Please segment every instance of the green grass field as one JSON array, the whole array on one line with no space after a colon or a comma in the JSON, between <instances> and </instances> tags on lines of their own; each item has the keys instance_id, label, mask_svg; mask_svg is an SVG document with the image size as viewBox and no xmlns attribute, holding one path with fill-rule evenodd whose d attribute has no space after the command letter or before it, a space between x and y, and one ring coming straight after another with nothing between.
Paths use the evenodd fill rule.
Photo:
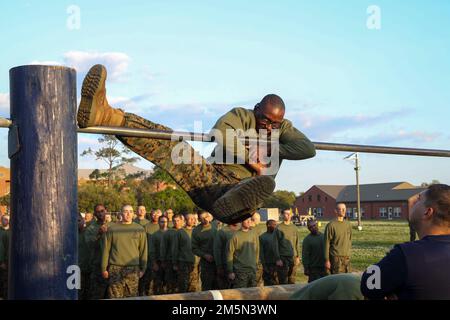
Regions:
<instances>
[{"instance_id":1,"label":"green grass field","mask_svg":"<svg viewBox=\"0 0 450 320\"><path fill-rule=\"evenodd\" d=\"M381 260L394 244L409 241L409 230L407 221L366 221L362 221L363 231L358 231L356 227L357 223L354 221L351 222L353 226L351 266L352 264L352 271L364 271L366 267ZM307 278L303 273L302 265L297 272L297 282L302 283L307 282ZM309 232L306 227L299 227L299 231L301 235L301 242ZM321 221L320 231L323 231L327 222Z\"/></svg>"}]
</instances>

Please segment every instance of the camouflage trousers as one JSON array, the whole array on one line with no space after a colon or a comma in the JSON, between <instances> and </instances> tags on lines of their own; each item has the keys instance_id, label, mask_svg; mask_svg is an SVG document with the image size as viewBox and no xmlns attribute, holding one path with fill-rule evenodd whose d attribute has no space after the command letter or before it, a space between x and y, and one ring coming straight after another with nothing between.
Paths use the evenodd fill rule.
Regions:
<instances>
[{"instance_id":1,"label":"camouflage trousers","mask_svg":"<svg viewBox=\"0 0 450 320\"><path fill-rule=\"evenodd\" d=\"M177 292L178 276L178 272L177 272L173 269L174 265L171 261L167 261L165 262L164 262L163 266L165 270L165 275L166 293L168 294L172 294Z\"/></svg>"},{"instance_id":2,"label":"camouflage trousers","mask_svg":"<svg viewBox=\"0 0 450 320\"><path fill-rule=\"evenodd\" d=\"M260 287L264 286L263 277L263 265L260 263L257 264L256 277L256 282L258 287Z\"/></svg>"},{"instance_id":3,"label":"camouflage trousers","mask_svg":"<svg viewBox=\"0 0 450 320\"><path fill-rule=\"evenodd\" d=\"M277 268L275 263L271 264L265 264L263 268L263 275L264 285L267 286L278 285L279 283L277 273Z\"/></svg>"},{"instance_id":4,"label":"camouflage trousers","mask_svg":"<svg viewBox=\"0 0 450 320\"><path fill-rule=\"evenodd\" d=\"M202 259L200 263L200 275L202 286L202 291L212 290L216 290L218 288L216 278L217 277L216 270L216 266L214 262L212 263L207 262L207 261Z\"/></svg>"},{"instance_id":5,"label":"camouflage trousers","mask_svg":"<svg viewBox=\"0 0 450 320\"><path fill-rule=\"evenodd\" d=\"M236 270L234 271L235 275L235 278L233 282L232 280L232 288L241 288L256 287L257 285L256 276L256 272L253 270Z\"/></svg>"},{"instance_id":6,"label":"camouflage trousers","mask_svg":"<svg viewBox=\"0 0 450 320\"><path fill-rule=\"evenodd\" d=\"M346 256L330 256L330 260L331 268L330 270L331 274L347 273L351 273L350 257Z\"/></svg>"},{"instance_id":7,"label":"camouflage trousers","mask_svg":"<svg viewBox=\"0 0 450 320\"><path fill-rule=\"evenodd\" d=\"M152 271L153 290L153 294L156 295L166 294L165 272L165 268L162 267L161 262L159 262L155 263L159 266L157 271Z\"/></svg>"},{"instance_id":8,"label":"camouflage trousers","mask_svg":"<svg viewBox=\"0 0 450 320\"><path fill-rule=\"evenodd\" d=\"M327 272L325 268L323 267L312 267L308 269L308 283L309 283L316 280L321 278L327 276Z\"/></svg>"},{"instance_id":9,"label":"camouflage trousers","mask_svg":"<svg viewBox=\"0 0 450 320\"><path fill-rule=\"evenodd\" d=\"M117 298L134 297L138 296L139 266L117 266L111 265L109 268L109 286L107 291L108 293L108 298L112 299Z\"/></svg>"},{"instance_id":10,"label":"camouflage trousers","mask_svg":"<svg viewBox=\"0 0 450 320\"><path fill-rule=\"evenodd\" d=\"M100 268L96 268L99 270L91 273L90 278L90 283L88 297L90 300L94 300L105 299L107 296L107 292L109 283L107 279L104 279L101 273Z\"/></svg>"},{"instance_id":11,"label":"camouflage trousers","mask_svg":"<svg viewBox=\"0 0 450 320\"><path fill-rule=\"evenodd\" d=\"M5 262L5 268L0 267L0 298L6 300L8 296L8 262Z\"/></svg>"},{"instance_id":12,"label":"camouflage trousers","mask_svg":"<svg viewBox=\"0 0 450 320\"><path fill-rule=\"evenodd\" d=\"M146 138L129 137L117 136L118 139L134 152L146 159L167 172L191 198L197 206L205 210L210 211L215 200L219 198L235 184L239 182L241 178L223 165L219 164L210 164L202 157L186 142L171 141ZM172 132L173 130L163 125L157 124L131 113L126 113L124 127L145 129L160 130ZM176 150L183 150L183 155L190 154L190 159L186 159L175 164L172 159L172 151L176 146ZM177 157L181 153L174 152ZM180 157L176 159L180 161Z\"/></svg>"},{"instance_id":13,"label":"camouflage trousers","mask_svg":"<svg viewBox=\"0 0 450 320\"><path fill-rule=\"evenodd\" d=\"M283 261L283 266L281 267L277 267L277 274L279 282L279 284L295 284L296 280L297 265L295 265L293 257L282 256L279 258Z\"/></svg>"},{"instance_id":14,"label":"camouflage trousers","mask_svg":"<svg viewBox=\"0 0 450 320\"><path fill-rule=\"evenodd\" d=\"M194 292L198 291L198 287L199 277L198 269L196 268L194 263L184 262L178 262L178 278L177 276L178 283L177 288L179 293L190 292Z\"/></svg>"},{"instance_id":15,"label":"camouflage trousers","mask_svg":"<svg viewBox=\"0 0 450 320\"><path fill-rule=\"evenodd\" d=\"M228 273L226 270L226 266L222 266L221 269L222 271L223 269L223 273L221 275L218 271L217 274L216 280L217 284L217 289L221 290L228 289L231 287L230 282L228 277Z\"/></svg>"},{"instance_id":16,"label":"camouflage trousers","mask_svg":"<svg viewBox=\"0 0 450 320\"><path fill-rule=\"evenodd\" d=\"M151 264L148 264L147 268L142 278L139 279L139 296L148 296L152 294L152 276L153 278Z\"/></svg>"}]
</instances>

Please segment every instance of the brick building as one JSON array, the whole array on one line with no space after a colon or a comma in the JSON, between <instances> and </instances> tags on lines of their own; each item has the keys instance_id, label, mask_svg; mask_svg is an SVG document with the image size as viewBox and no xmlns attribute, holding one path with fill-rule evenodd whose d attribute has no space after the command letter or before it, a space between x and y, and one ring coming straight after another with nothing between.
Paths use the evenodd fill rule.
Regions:
<instances>
[{"instance_id":1,"label":"brick building","mask_svg":"<svg viewBox=\"0 0 450 320\"><path fill-rule=\"evenodd\" d=\"M9 168L1 167L0 165L0 197L2 197L10 193L10 172ZM6 213L7 209L6 205L5 207L0 205L0 213L2 214Z\"/></svg>"},{"instance_id":2,"label":"brick building","mask_svg":"<svg viewBox=\"0 0 450 320\"><path fill-rule=\"evenodd\" d=\"M362 219L406 219L412 206L415 195L426 189L417 187L407 182L394 182L392 183L366 184L360 185L360 196ZM346 204L347 208L347 217L356 219L357 207L356 185L314 185L305 193L297 198L294 204L300 214L306 214L309 210L320 219L330 219L334 217L334 209L337 203L342 202Z\"/></svg>"}]
</instances>

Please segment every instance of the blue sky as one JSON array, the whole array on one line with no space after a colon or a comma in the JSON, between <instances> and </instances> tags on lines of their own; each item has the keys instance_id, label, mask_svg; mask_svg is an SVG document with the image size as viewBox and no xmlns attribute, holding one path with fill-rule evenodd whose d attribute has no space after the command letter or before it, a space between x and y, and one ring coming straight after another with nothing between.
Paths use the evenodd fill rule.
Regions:
<instances>
[{"instance_id":1,"label":"blue sky","mask_svg":"<svg viewBox=\"0 0 450 320\"><path fill-rule=\"evenodd\" d=\"M236 105L251 108L267 93L275 93L283 97L287 106L286 117L314 141L444 149L450 149L450 133L448 129L450 90L450 2L444 0L424 1L331 1L188 1L162 0L117 2L109 1L13 1L0 4L0 33L3 44L0 51L0 116L9 117L8 70L14 66L32 63L57 63L75 67L78 72L78 92L84 74L93 63L104 63L109 69L108 97L112 104L177 129L192 130L196 121L202 121L203 131L208 131L217 118ZM361 154L361 183L408 181L415 184L434 179L450 184L449 158L443 158ZM341 159L350 153L320 151L313 160L284 162L277 178L277 188L301 192L316 184L354 184L354 171L350 163ZM380 8L381 29L367 28L368 8L372 4ZM95 146L96 136L79 135L79 153L89 146ZM102 163L86 158L79 158L79 168L101 167ZM70 27L74 17L71 5L80 10L79 29ZM0 130L0 150L7 150L7 130ZM6 152L0 154L0 165L10 167ZM205 155L212 149L211 145L194 145ZM137 164L145 168L152 167L145 160Z\"/></svg>"}]
</instances>

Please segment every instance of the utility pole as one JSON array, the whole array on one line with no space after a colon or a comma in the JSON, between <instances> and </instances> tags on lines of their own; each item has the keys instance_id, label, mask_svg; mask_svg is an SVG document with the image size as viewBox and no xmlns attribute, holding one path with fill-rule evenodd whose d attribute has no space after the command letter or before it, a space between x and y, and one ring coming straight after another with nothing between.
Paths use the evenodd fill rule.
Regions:
<instances>
[{"instance_id":1,"label":"utility pole","mask_svg":"<svg viewBox=\"0 0 450 320\"><path fill-rule=\"evenodd\" d=\"M362 230L361 217L360 193L359 176L359 172L360 168L359 163L358 153L354 153L344 158L344 160L348 160L355 161L355 166L354 168L356 176L356 183L357 203L357 218L358 230L360 231Z\"/></svg>"}]
</instances>

